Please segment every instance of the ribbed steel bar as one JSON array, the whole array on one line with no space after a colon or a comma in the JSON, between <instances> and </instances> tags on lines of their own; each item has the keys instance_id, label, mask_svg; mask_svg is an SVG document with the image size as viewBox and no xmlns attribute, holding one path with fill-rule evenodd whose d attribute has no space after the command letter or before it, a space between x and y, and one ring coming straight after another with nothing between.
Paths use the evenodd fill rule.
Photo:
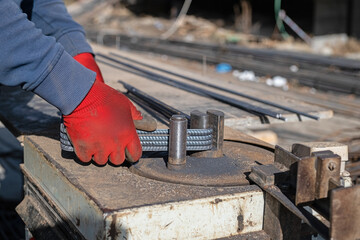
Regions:
<instances>
[{"instance_id":1,"label":"ribbed steel bar","mask_svg":"<svg viewBox=\"0 0 360 240\"><path fill-rule=\"evenodd\" d=\"M172 112L166 110L162 108L158 105L150 103L144 99L135 95L130 92L127 92L126 94L128 98L138 104L146 110L152 109L151 113L152 112L156 113L155 115L158 117L160 117L168 123L171 116L173 115Z\"/></svg>"},{"instance_id":2,"label":"ribbed steel bar","mask_svg":"<svg viewBox=\"0 0 360 240\"><path fill-rule=\"evenodd\" d=\"M306 117L317 120L319 119L319 117L300 111L272 102L258 98L236 91L219 86L209 83L204 82L197 79L180 74L161 68L144 63L127 57L125 57L115 53L109 53L112 55L125 60L131 62L142 65L146 67L172 75L178 77L185 79L189 81L204 85L205 86L209 87L226 92L242 97L258 102L268 105L294 113L298 115L306 116Z\"/></svg>"},{"instance_id":3,"label":"ribbed steel bar","mask_svg":"<svg viewBox=\"0 0 360 240\"><path fill-rule=\"evenodd\" d=\"M118 60L102 54L98 54L98 56L114 62L145 74L148 75L147 78L152 80L184 90L190 92L207 97L220 101L241 109L260 116L269 116L278 119L286 121L286 119L281 114L268 109L266 109L232 98L207 90L191 85L184 83L178 81L146 70Z\"/></svg>"},{"instance_id":4,"label":"ribbed steel bar","mask_svg":"<svg viewBox=\"0 0 360 240\"><path fill-rule=\"evenodd\" d=\"M221 62L226 62L230 64L235 68L251 70L258 74L265 76L269 74L273 76L278 75L291 79L297 79L300 84L328 91L335 91L360 95L359 71L359 62L352 60L351 64L347 59L338 59L323 57L319 60L317 55L306 55L304 59L301 57L292 56L293 54L298 55L299 53L284 52L282 55L278 50L250 49L236 49L239 47L229 46L204 46L204 44L189 43L174 41L162 41L161 43L156 39L150 39L136 38L136 42L123 40L124 46L141 51L152 52L198 61L202 61L205 55L208 62L214 64ZM299 67L299 71L293 72L288 67L293 64Z\"/></svg>"},{"instance_id":5,"label":"ribbed steel bar","mask_svg":"<svg viewBox=\"0 0 360 240\"><path fill-rule=\"evenodd\" d=\"M160 111L165 112L166 112L171 115L170 116L178 114L183 115L189 120L190 120L190 116L189 115L184 113L179 110L174 108L163 102L155 98L136 88L122 81L119 81L124 87L126 89L132 94L142 99L146 102L151 106L154 107Z\"/></svg>"},{"instance_id":6,"label":"ribbed steel bar","mask_svg":"<svg viewBox=\"0 0 360 240\"><path fill-rule=\"evenodd\" d=\"M153 141L155 140L149 141L144 141L140 140L141 145L144 146L167 146L169 142L170 141ZM186 146L205 146L210 145L212 144L212 140L207 140L205 141L186 141Z\"/></svg>"},{"instance_id":7,"label":"ribbed steel bar","mask_svg":"<svg viewBox=\"0 0 360 240\"><path fill-rule=\"evenodd\" d=\"M168 151L169 129L160 129L152 132L149 132L137 130L141 144L142 144L143 151ZM208 150L212 148L212 129L187 129L186 146L186 151L199 151ZM60 141L61 147L64 151L73 152L74 150L72 145L67 135L66 129L63 124L60 124Z\"/></svg>"},{"instance_id":8,"label":"ribbed steel bar","mask_svg":"<svg viewBox=\"0 0 360 240\"><path fill-rule=\"evenodd\" d=\"M156 151L168 151L168 146L145 146L141 148L143 152ZM211 146L186 146L186 150L189 151L202 151L209 150L213 147Z\"/></svg>"},{"instance_id":9,"label":"ribbed steel bar","mask_svg":"<svg viewBox=\"0 0 360 240\"><path fill-rule=\"evenodd\" d=\"M146 45L150 47L157 46L162 46L166 45L168 48L181 47L185 47L192 50L204 50L214 52L220 52L254 58L259 58L265 61L276 61L277 64L280 59L284 62L306 63L309 65L314 66L336 67L342 69L347 69L352 71L356 71L360 70L360 66L357 60L344 58L323 56L319 55L300 52L290 51L275 49L263 49L251 48L243 46L229 44L227 45L222 45L207 43L189 42L174 40L163 40L156 38L143 37L121 34L116 36L121 38L122 45L129 47L129 42L133 45L137 44L142 46Z\"/></svg>"},{"instance_id":10,"label":"ribbed steel bar","mask_svg":"<svg viewBox=\"0 0 360 240\"><path fill-rule=\"evenodd\" d=\"M161 135L163 136L146 136L140 135L139 137L140 141L168 141L169 137L167 136ZM212 134L208 134L210 135L200 136L187 136L187 141L204 141L211 140L212 138Z\"/></svg>"},{"instance_id":11,"label":"ribbed steel bar","mask_svg":"<svg viewBox=\"0 0 360 240\"><path fill-rule=\"evenodd\" d=\"M187 135L190 136L206 136L212 134L212 129L187 129ZM145 131L137 130L137 134L141 137L141 135L169 135L169 129L160 129L150 132Z\"/></svg>"},{"instance_id":12,"label":"ribbed steel bar","mask_svg":"<svg viewBox=\"0 0 360 240\"><path fill-rule=\"evenodd\" d=\"M148 113L162 123L168 126L169 124L169 116L167 116L161 112L155 110L153 107L149 106L149 104L138 97L132 94L126 94L128 98L141 107Z\"/></svg>"}]
</instances>

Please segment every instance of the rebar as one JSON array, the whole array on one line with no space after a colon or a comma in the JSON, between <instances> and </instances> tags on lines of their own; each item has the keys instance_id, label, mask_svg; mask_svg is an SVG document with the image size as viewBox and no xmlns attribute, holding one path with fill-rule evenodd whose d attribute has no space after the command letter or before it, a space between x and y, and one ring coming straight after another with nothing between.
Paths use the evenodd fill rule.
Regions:
<instances>
[{"instance_id":1,"label":"rebar","mask_svg":"<svg viewBox=\"0 0 360 240\"><path fill-rule=\"evenodd\" d=\"M102 54L96 55L106 59L127 67L140 72L146 74L148 79L158 82L190 92L199 95L214 99L219 101L241 109L256 115L261 116L268 116L285 121L287 120L281 114L268 109L265 109L261 107L257 106L229 97L204 89L191 85L184 83L178 81L146 70L118 60Z\"/></svg>"},{"instance_id":2,"label":"rebar","mask_svg":"<svg viewBox=\"0 0 360 240\"><path fill-rule=\"evenodd\" d=\"M271 106L288 111L288 112L295 113L295 114L305 116L312 119L317 120L319 119L319 117L300 111L291 108L272 102L258 98L236 91L218 86L217 85L201 81L197 79L180 74L161 68L144 63L127 57L125 57L115 53L111 53L109 54L125 60L138 64L140 64L146 67L172 75L178 77L185 79L189 81L203 85L209 87L229 93L242 97L258 102Z\"/></svg>"},{"instance_id":3,"label":"rebar","mask_svg":"<svg viewBox=\"0 0 360 240\"><path fill-rule=\"evenodd\" d=\"M168 151L168 146L144 146L143 148L142 146L142 151L145 152L153 152L164 151ZM211 146L186 146L186 151L200 151L211 150Z\"/></svg>"},{"instance_id":4,"label":"rebar","mask_svg":"<svg viewBox=\"0 0 360 240\"><path fill-rule=\"evenodd\" d=\"M169 137L167 136L139 136L140 141L168 141ZM212 134L208 134L210 135L200 136L187 136L187 141L204 141L211 140L212 138Z\"/></svg>"},{"instance_id":5,"label":"rebar","mask_svg":"<svg viewBox=\"0 0 360 240\"><path fill-rule=\"evenodd\" d=\"M124 86L124 88L128 90L128 92L136 96L141 99L148 104L157 111L165 116L169 118L173 115L179 114L184 116L189 120L190 120L190 116L177 109L176 109L161 101L155 98L136 88L122 81L118 81Z\"/></svg>"},{"instance_id":6,"label":"rebar","mask_svg":"<svg viewBox=\"0 0 360 240\"><path fill-rule=\"evenodd\" d=\"M148 141L144 141L140 140L141 145L144 146L167 146L169 143L169 141L153 141L155 140ZM207 140L203 141L186 141L186 146L207 146L212 144L212 140Z\"/></svg>"},{"instance_id":7,"label":"rebar","mask_svg":"<svg viewBox=\"0 0 360 240\"><path fill-rule=\"evenodd\" d=\"M169 137L170 129L160 129L152 132L137 130L142 147L143 151L168 151ZM187 129L186 134L186 151L199 151L208 150L212 148L212 135L213 129ZM68 137L65 126L61 122L60 127L60 141L61 149L65 151L71 152L75 151Z\"/></svg>"},{"instance_id":8,"label":"rebar","mask_svg":"<svg viewBox=\"0 0 360 240\"><path fill-rule=\"evenodd\" d=\"M190 136L206 136L212 134L213 129L187 129L187 135ZM150 132L145 131L137 130L139 137L141 137L141 135L168 135L169 133L169 129L160 129Z\"/></svg>"}]
</instances>

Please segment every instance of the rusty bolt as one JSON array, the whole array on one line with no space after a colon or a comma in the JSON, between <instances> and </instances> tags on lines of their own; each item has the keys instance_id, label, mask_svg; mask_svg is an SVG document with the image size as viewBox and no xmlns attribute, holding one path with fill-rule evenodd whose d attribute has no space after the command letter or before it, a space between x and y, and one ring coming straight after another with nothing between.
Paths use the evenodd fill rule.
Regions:
<instances>
[{"instance_id":1,"label":"rusty bolt","mask_svg":"<svg viewBox=\"0 0 360 240\"><path fill-rule=\"evenodd\" d=\"M336 167L336 163L332 162L329 162L328 167L328 168L330 171L334 171Z\"/></svg>"}]
</instances>

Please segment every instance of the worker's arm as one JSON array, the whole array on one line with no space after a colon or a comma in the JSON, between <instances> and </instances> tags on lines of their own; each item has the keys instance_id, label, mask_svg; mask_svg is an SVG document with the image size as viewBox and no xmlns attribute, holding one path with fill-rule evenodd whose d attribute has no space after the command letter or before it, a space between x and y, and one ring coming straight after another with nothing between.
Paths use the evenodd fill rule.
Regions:
<instances>
[{"instance_id":1,"label":"worker's arm","mask_svg":"<svg viewBox=\"0 0 360 240\"><path fill-rule=\"evenodd\" d=\"M60 43L69 54L74 57L75 56L82 53L93 53L92 49L86 40L84 30L81 25L75 22L69 14L62 0L34 0L31 20L37 28L41 29L44 35L51 36L55 37L56 41Z\"/></svg>"},{"instance_id":2,"label":"worker's arm","mask_svg":"<svg viewBox=\"0 0 360 240\"><path fill-rule=\"evenodd\" d=\"M61 44L57 43L53 37L46 36L31 23L12 0L0 0L0 83L9 86L21 85L25 90L32 91L59 109L64 115L66 125L77 155L81 161L88 162L94 155L94 160L99 163L105 163L109 155L113 164L121 164L124 160L124 152L126 147L134 160L140 159L141 147L132 119L141 119L141 116L126 97L99 81L94 82L95 78L95 73L82 66L67 53Z\"/></svg>"},{"instance_id":3,"label":"worker's arm","mask_svg":"<svg viewBox=\"0 0 360 240\"><path fill-rule=\"evenodd\" d=\"M0 83L9 86L15 86L20 85L26 90L35 92L53 105L58 107L64 115L71 113L87 94L93 83L95 78L95 73L78 64L64 49L61 44L57 43L54 38L43 35L41 30L37 29L32 22L28 21L25 14L23 14L18 6L11 0L0 0L0 11ZM73 80L70 85L69 79Z\"/></svg>"},{"instance_id":4,"label":"worker's arm","mask_svg":"<svg viewBox=\"0 0 360 240\"><path fill-rule=\"evenodd\" d=\"M69 14L62 0L34 0L31 18L37 28L41 29L44 35L55 37L56 41L60 43L68 53L84 66L97 73L97 79L104 82L101 72L95 61L93 52L85 37L85 32L81 25L75 22Z\"/></svg>"}]
</instances>

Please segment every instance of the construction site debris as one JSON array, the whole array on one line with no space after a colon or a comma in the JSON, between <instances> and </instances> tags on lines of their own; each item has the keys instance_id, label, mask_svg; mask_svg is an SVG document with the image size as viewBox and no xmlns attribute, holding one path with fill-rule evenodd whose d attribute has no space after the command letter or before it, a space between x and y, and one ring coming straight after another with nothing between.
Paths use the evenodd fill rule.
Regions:
<instances>
[{"instance_id":1,"label":"construction site debris","mask_svg":"<svg viewBox=\"0 0 360 240\"><path fill-rule=\"evenodd\" d=\"M243 71L234 70L232 74L234 74L232 75L241 81L248 81L257 82L259 81L254 72L252 71L247 70Z\"/></svg>"},{"instance_id":2,"label":"construction site debris","mask_svg":"<svg viewBox=\"0 0 360 240\"><path fill-rule=\"evenodd\" d=\"M297 51L320 54L350 57L360 59L360 42L343 34L336 36L338 44L329 44L329 36L322 36L312 37L312 42L311 46L290 36L285 40L278 40L267 37L252 34L260 23L254 22L251 26L247 18L243 19L243 14L237 14L233 13L237 16L234 26L225 25L223 19L207 19L192 15L188 15L184 16L183 21L171 38L191 42L204 42L221 44L226 43L249 46L257 48L270 48L293 51ZM116 1L112 0L101 1L97 0L83 0L69 5L69 12L73 15L75 19L87 29L102 31L109 30L133 36L159 37L168 30L175 21L172 19L153 15L137 14L131 11L122 4ZM241 24L239 22L240 18Z\"/></svg>"},{"instance_id":3,"label":"construction site debris","mask_svg":"<svg viewBox=\"0 0 360 240\"><path fill-rule=\"evenodd\" d=\"M227 73L231 71L232 69L231 65L227 63L218 63L220 64L216 65L216 72L219 73Z\"/></svg>"},{"instance_id":4,"label":"construction site debris","mask_svg":"<svg viewBox=\"0 0 360 240\"><path fill-rule=\"evenodd\" d=\"M287 79L283 77L279 76L273 76L275 77L266 79L266 84L269 86L278 87L276 88L281 88L285 91L287 91L289 88Z\"/></svg>"}]
</instances>

